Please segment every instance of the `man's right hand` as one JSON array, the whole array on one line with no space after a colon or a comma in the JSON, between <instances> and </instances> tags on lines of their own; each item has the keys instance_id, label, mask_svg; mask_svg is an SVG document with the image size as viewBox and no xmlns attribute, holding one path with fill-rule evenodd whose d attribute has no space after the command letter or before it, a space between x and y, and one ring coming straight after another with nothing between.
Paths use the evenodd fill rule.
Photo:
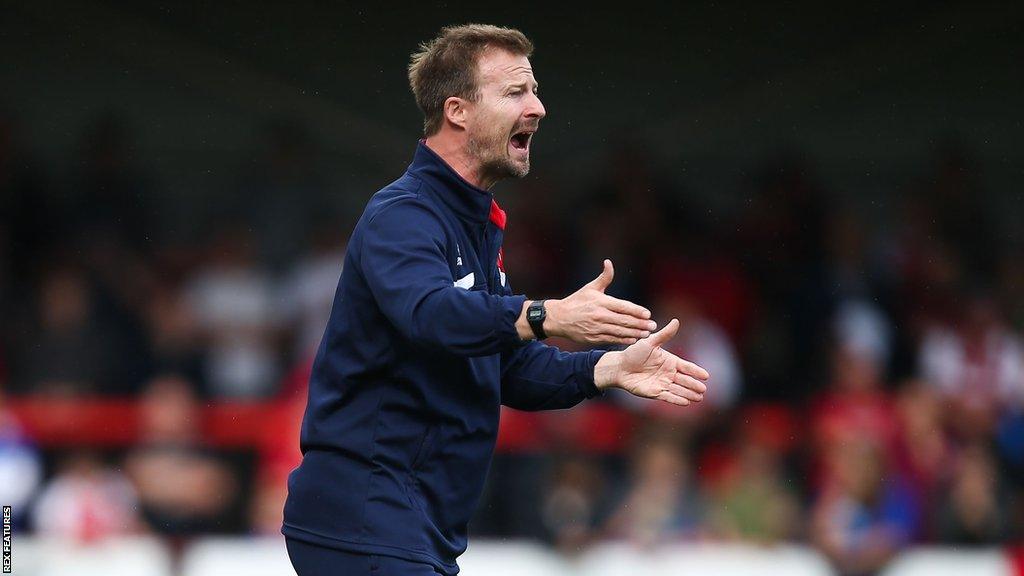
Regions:
<instances>
[{"instance_id":1,"label":"man's right hand","mask_svg":"<svg viewBox=\"0 0 1024 576\"><path fill-rule=\"evenodd\" d=\"M550 299L545 301L546 317L543 330L550 336L564 337L577 342L589 344L605 343L630 345L648 336L658 327L651 319L651 312L642 306L606 295L605 291L612 281L614 274L612 262L606 259L603 263L604 269L598 277L564 299Z\"/></svg>"}]
</instances>

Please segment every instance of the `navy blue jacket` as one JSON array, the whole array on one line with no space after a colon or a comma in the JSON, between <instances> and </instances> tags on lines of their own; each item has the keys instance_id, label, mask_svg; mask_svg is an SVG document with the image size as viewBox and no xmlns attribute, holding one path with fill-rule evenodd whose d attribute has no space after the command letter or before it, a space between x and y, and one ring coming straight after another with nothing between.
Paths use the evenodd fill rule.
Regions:
<instances>
[{"instance_id":1,"label":"navy blue jacket","mask_svg":"<svg viewBox=\"0 0 1024 576\"><path fill-rule=\"evenodd\" d=\"M351 236L330 319L314 363L301 433L302 464L290 475L282 532L288 537L353 552L392 556L428 563L451 575L458 572L456 561L467 545L467 525L479 501L496 438L501 404L524 410L565 409L597 394L592 371L602 351L568 353L535 341L520 341L515 325L526 297L512 294L499 257L505 217L489 192L470 185L421 141L405 175L373 195Z\"/></svg>"}]
</instances>

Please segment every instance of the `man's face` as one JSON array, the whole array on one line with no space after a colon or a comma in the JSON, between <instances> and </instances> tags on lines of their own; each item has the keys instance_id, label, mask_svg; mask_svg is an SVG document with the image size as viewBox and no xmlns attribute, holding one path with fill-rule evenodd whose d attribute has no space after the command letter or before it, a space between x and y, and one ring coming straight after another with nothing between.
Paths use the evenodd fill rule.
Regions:
<instances>
[{"instance_id":1,"label":"man's face","mask_svg":"<svg viewBox=\"0 0 1024 576\"><path fill-rule=\"evenodd\" d=\"M529 60L524 56L517 56L500 49L491 49L483 53L478 62L479 99L472 106L473 113L468 117L467 125L469 153L480 163L480 174L492 182L509 177L524 177L529 171L529 149L533 134L537 131L540 119L545 116L545 110L537 95L538 87Z\"/></svg>"}]
</instances>

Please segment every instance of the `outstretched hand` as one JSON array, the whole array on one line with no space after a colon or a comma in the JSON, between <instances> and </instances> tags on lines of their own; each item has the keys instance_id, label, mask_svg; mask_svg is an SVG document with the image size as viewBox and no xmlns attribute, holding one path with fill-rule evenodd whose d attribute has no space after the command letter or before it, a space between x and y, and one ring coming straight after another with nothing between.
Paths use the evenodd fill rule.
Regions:
<instances>
[{"instance_id":1,"label":"outstretched hand","mask_svg":"<svg viewBox=\"0 0 1024 576\"><path fill-rule=\"evenodd\" d=\"M548 335L565 337L577 342L588 344L608 343L630 345L648 336L658 326L651 319L651 311L634 303L607 295L605 291L614 279L614 269L611 261L606 259L601 274L565 299L546 301L547 315L544 328Z\"/></svg>"},{"instance_id":2,"label":"outstretched hand","mask_svg":"<svg viewBox=\"0 0 1024 576\"><path fill-rule=\"evenodd\" d=\"M706 370L695 364L680 358L662 348L678 331L679 323L676 318L659 331L638 341L621 351L606 353L595 366L595 383L600 389L612 386L621 388L639 397L656 399L682 406L701 401L707 389L705 382L710 376Z\"/></svg>"}]
</instances>

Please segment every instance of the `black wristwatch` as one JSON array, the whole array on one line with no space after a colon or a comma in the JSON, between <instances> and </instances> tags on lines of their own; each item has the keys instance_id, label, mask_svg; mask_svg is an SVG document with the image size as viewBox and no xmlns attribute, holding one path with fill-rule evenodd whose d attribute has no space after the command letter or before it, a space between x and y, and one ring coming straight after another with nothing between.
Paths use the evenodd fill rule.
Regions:
<instances>
[{"instance_id":1,"label":"black wristwatch","mask_svg":"<svg viewBox=\"0 0 1024 576\"><path fill-rule=\"evenodd\" d=\"M544 305L545 300L535 300L528 306L527 313L527 320L534 334L539 341L548 338L543 328L543 324L546 318L546 311Z\"/></svg>"}]
</instances>

